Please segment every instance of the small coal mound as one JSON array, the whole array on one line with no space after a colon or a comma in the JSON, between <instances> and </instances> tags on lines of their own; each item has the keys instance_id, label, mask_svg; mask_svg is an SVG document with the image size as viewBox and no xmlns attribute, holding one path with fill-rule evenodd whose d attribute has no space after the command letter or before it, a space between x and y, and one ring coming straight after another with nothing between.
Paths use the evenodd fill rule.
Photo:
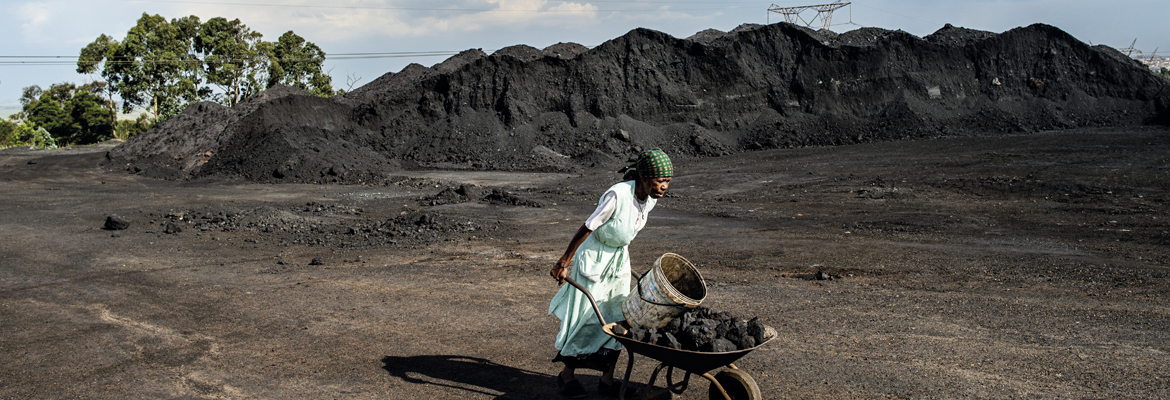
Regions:
<instances>
[{"instance_id":1,"label":"small coal mound","mask_svg":"<svg viewBox=\"0 0 1170 400\"><path fill-rule=\"evenodd\" d=\"M497 189L493 189L490 193L483 197L483 201L491 204L500 205L522 206L539 208L544 206L544 204L538 201L529 200L518 197L514 193Z\"/></svg>"},{"instance_id":2,"label":"small coal mound","mask_svg":"<svg viewBox=\"0 0 1170 400\"><path fill-rule=\"evenodd\" d=\"M648 328L633 328L628 331L627 336L638 341L678 349L705 352L728 352L753 348L765 341L765 326L757 317L747 321L726 312L718 312L705 307L698 307L684 313L671 321L662 329Z\"/></svg>"},{"instance_id":3,"label":"small coal mound","mask_svg":"<svg viewBox=\"0 0 1170 400\"><path fill-rule=\"evenodd\" d=\"M464 203L472 200L471 195L478 194L479 190L475 189L474 186L465 184L458 187L447 187L434 196L428 198L424 198L423 204L432 206Z\"/></svg>"},{"instance_id":4,"label":"small coal mound","mask_svg":"<svg viewBox=\"0 0 1170 400\"><path fill-rule=\"evenodd\" d=\"M266 206L251 208L216 206L166 214L168 221L161 223L175 233L188 229L196 233L213 232L239 232L247 234L254 244L262 241L288 245L326 246L344 248L395 247L417 247L440 241L451 240L484 231L499 230L499 223L461 219L453 219L441 213L421 211L407 212L390 219L378 219L365 216L363 209L344 205L309 202L304 204L277 208Z\"/></svg>"}]
</instances>

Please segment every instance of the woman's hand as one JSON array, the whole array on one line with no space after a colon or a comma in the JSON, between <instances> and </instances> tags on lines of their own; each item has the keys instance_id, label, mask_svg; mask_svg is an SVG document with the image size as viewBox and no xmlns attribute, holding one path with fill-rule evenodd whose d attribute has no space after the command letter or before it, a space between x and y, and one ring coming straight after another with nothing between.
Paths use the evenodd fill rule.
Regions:
<instances>
[{"instance_id":1,"label":"woman's hand","mask_svg":"<svg viewBox=\"0 0 1170 400\"><path fill-rule=\"evenodd\" d=\"M559 285L563 284L566 278L570 277L570 270L568 267L568 260L561 259L554 266L550 271L550 276L557 280L558 284Z\"/></svg>"}]
</instances>

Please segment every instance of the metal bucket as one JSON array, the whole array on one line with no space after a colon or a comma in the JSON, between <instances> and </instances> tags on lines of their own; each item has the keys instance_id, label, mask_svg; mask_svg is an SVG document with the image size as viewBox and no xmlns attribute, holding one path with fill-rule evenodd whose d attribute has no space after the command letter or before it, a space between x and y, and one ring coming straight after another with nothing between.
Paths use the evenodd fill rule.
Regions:
<instances>
[{"instance_id":1,"label":"metal bucket","mask_svg":"<svg viewBox=\"0 0 1170 400\"><path fill-rule=\"evenodd\" d=\"M666 253L656 260L652 269L640 278L634 292L630 293L622 306L622 313L631 327L654 328L661 328L689 308L698 307L706 295L705 282L696 268L683 257L673 253Z\"/></svg>"}]
</instances>

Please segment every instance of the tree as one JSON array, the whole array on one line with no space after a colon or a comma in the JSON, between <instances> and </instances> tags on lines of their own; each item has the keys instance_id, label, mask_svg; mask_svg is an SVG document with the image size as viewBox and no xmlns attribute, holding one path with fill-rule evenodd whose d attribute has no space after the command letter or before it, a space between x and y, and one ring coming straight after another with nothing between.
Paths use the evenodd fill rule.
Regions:
<instances>
[{"instance_id":1,"label":"tree","mask_svg":"<svg viewBox=\"0 0 1170 400\"><path fill-rule=\"evenodd\" d=\"M44 129L55 138L62 138L69 135L68 129L69 121L67 120L68 115L64 109L56 103L46 98L43 94L41 99L34 104L29 110L25 111L27 120L31 124L36 127Z\"/></svg>"},{"instance_id":2,"label":"tree","mask_svg":"<svg viewBox=\"0 0 1170 400\"><path fill-rule=\"evenodd\" d=\"M11 122L3 120L0 120L0 147L8 147L20 144L16 140L15 136L17 125Z\"/></svg>"},{"instance_id":3,"label":"tree","mask_svg":"<svg viewBox=\"0 0 1170 400\"><path fill-rule=\"evenodd\" d=\"M75 144L89 144L107 140L113 137L113 123L114 113L104 106L105 101L91 92L81 91L72 97L65 108L69 123L65 142Z\"/></svg>"},{"instance_id":4,"label":"tree","mask_svg":"<svg viewBox=\"0 0 1170 400\"><path fill-rule=\"evenodd\" d=\"M200 87L201 62L193 53L193 40L199 29L199 19L195 16L173 19L169 22L163 17L144 13L122 41L118 42L103 34L84 48L78 62L78 73L90 73L96 71L100 63L103 75L122 100L124 113L136 108L144 108L157 119L161 116L160 105L169 99L182 103L196 100L208 90Z\"/></svg>"},{"instance_id":5,"label":"tree","mask_svg":"<svg viewBox=\"0 0 1170 400\"><path fill-rule=\"evenodd\" d=\"M58 143L87 144L107 139L113 135L114 112L109 102L99 96L106 85L102 82L92 82L79 86L69 83L52 84L48 90L42 90L37 84L22 89L20 120L29 122L31 127L45 129Z\"/></svg>"},{"instance_id":6,"label":"tree","mask_svg":"<svg viewBox=\"0 0 1170 400\"><path fill-rule=\"evenodd\" d=\"M218 86L224 92L222 103L232 107L241 100L264 89L259 83L263 79L257 79L257 75L265 71L267 63L260 53L272 47L262 45L262 34L251 30L237 19L230 21L221 17L215 17L201 25L194 41L195 50L203 54L207 81Z\"/></svg>"},{"instance_id":7,"label":"tree","mask_svg":"<svg viewBox=\"0 0 1170 400\"><path fill-rule=\"evenodd\" d=\"M281 36L276 43L263 41L261 33L253 31L240 21L217 17L200 24L198 17L190 16L167 21L164 17L144 13L120 42L103 33L81 50L76 72L85 74L100 73L106 83L103 89L112 103L114 92L120 97L123 112L144 108L153 118L152 125L181 111L191 102L210 99L231 106L260 91L279 84L299 87L321 96L332 96L336 94L331 86L331 78L321 70L326 55L319 47L290 31ZM203 83L215 86L222 93L217 93Z\"/></svg>"},{"instance_id":8,"label":"tree","mask_svg":"<svg viewBox=\"0 0 1170 400\"><path fill-rule=\"evenodd\" d=\"M98 65L113 55L114 49L118 46L118 42L105 34L101 34L95 41L89 44L81 50L78 62L78 67L76 72L84 74L90 74L98 71ZM116 104L113 100L113 94L117 89L109 79L103 68L102 74L107 80L106 82L98 81L93 81L94 84L101 82L100 91L94 91L95 94L107 93L108 106L115 114L109 123L116 124Z\"/></svg>"},{"instance_id":9,"label":"tree","mask_svg":"<svg viewBox=\"0 0 1170 400\"><path fill-rule=\"evenodd\" d=\"M326 54L316 45L303 39L291 30L280 36L273 50L273 59L269 68L269 77L268 88L280 84L299 87L319 96L327 97L335 94L331 86L331 78L321 70Z\"/></svg>"}]
</instances>

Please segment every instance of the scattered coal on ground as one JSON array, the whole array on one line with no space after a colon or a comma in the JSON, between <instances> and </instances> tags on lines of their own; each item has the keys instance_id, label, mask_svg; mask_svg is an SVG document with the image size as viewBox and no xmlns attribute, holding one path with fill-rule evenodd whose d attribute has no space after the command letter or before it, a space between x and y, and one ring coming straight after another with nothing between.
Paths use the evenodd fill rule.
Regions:
<instances>
[{"instance_id":1,"label":"scattered coal on ground","mask_svg":"<svg viewBox=\"0 0 1170 400\"><path fill-rule=\"evenodd\" d=\"M434 206L452 205L469 202L480 202L485 204L528 207L543 207L543 202L526 199L523 195L492 188L483 188L471 185L445 186L437 194L417 197L417 204L425 208L401 212L392 218L373 218L363 208L351 205L310 202L301 205L277 207L269 206L250 207L210 206L197 209L177 210L146 214L148 230L170 234L187 233L197 235L213 232L250 232L248 240L254 243L267 242L282 245L301 245L343 248L416 247L436 242L463 239L469 236L482 236L500 229L499 220L470 217L463 213L448 213ZM411 187L410 180L398 182Z\"/></svg>"},{"instance_id":2,"label":"scattered coal on ground","mask_svg":"<svg viewBox=\"0 0 1170 400\"><path fill-rule=\"evenodd\" d=\"M619 167L640 150L659 146L676 158L715 157L758 149L837 145L879 141L965 135L989 135L1087 127L1165 123L1170 119L1168 82L1110 47L1089 45L1050 25L1036 24L999 33L949 26L922 38L900 31L865 27L840 34L782 23L767 25L745 24L729 32L707 29L683 40L649 29L636 29L591 49L573 43L560 43L541 50L520 44L491 53L470 49L431 67L412 64L397 73L388 73L342 96L324 99L290 87L273 88L230 108L201 102L107 153L107 167L173 180L221 175L259 182L362 183L383 181L404 169L571 171L593 167Z\"/></svg>"},{"instance_id":3,"label":"scattered coal on ground","mask_svg":"<svg viewBox=\"0 0 1170 400\"><path fill-rule=\"evenodd\" d=\"M727 312L718 312L706 307L698 307L689 310L672 320L663 328L633 328L628 331L627 336L638 341L678 349L707 352L727 352L754 348L767 340L765 326L757 317L746 321Z\"/></svg>"}]
</instances>

